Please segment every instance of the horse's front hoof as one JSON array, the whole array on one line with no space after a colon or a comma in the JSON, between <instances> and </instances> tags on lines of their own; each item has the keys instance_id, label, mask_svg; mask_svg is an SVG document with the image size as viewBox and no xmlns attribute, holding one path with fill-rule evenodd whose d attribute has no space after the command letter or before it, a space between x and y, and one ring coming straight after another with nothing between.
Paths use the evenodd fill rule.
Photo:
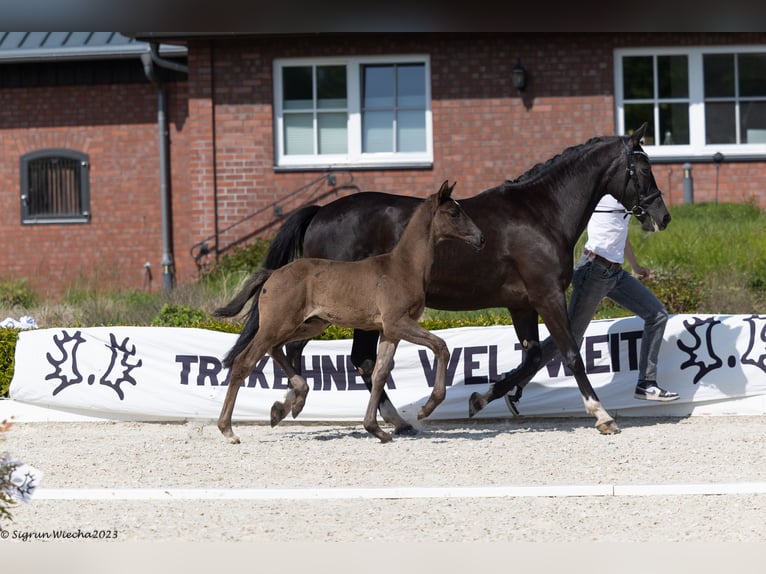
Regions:
<instances>
[{"instance_id":1,"label":"horse's front hoof","mask_svg":"<svg viewBox=\"0 0 766 574\"><path fill-rule=\"evenodd\" d=\"M414 436L418 434L418 432L410 423L406 423L394 429L394 434L398 436Z\"/></svg>"},{"instance_id":2,"label":"horse's front hoof","mask_svg":"<svg viewBox=\"0 0 766 574\"><path fill-rule=\"evenodd\" d=\"M596 427L602 435L606 435L619 434L621 431L614 420L610 420L602 423L597 423Z\"/></svg>"},{"instance_id":3,"label":"horse's front hoof","mask_svg":"<svg viewBox=\"0 0 766 574\"><path fill-rule=\"evenodd\" d=\"M302 411L305 405L305 397L297 397L293 403L291 413L293 418L297 418L297 417Z\"/></svg>"},{"instance_id":4,"label":"horse's front hoof","mask_svg":"<svg viewBox=\"0 0 766 574\"><path fill-rule=\"evenodd\" d=\"M486 400L480 393L473 392L469 399L469 416L472 417L477 413L483 409L488 404Z\"/></svg>"},{"instance_id":5,"label":"horse's front hoof","mask_svg":"<svg viewBox=\"0 0 766 574\"><path fill-rule=\"evenodd\" d=\"M431 414L431 411L426 411L425 407L421 407L418 411L417 416L418 420L421 420L427 417Z\"/></svg>"},{"instance_id":6,"label":"horse's front hoof","mask_svg":"<svg viewBox=\"0 0 766 574\"><path fill-rule=\"evenodd\" d=\"M270 421L271 427L274 427L285 418L288 412L284 404L279 401L275 401L272 406L270 413Z\"/></svg>"}]
</instances>

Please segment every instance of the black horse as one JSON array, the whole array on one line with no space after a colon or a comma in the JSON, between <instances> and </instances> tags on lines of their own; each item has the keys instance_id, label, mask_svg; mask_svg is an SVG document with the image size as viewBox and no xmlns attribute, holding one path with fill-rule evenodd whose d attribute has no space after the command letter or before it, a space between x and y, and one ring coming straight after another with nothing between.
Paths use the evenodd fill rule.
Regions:
<instances>
[{"instance_id":1,"label":"black horse","mask_svg":"<svg viewBox=\"0 0 766 574\"><path fill-rule=\"evenodd\" d=\"M664 230L671 219L651 170L649 158L639 145L647 124L643 125L630 136L599 136L572 147L519 177L459 202L485 235L486 245L480 253L458 241L445 241L438 246L426 294L427 307L453 311L503 307L509 310L515 330L526 351L522 365L493 384L485 395L473 394L468 404L471 417L489 402L515 390L517 400L521 390L540 366L538 316L543 319L565 362L574 374L588 413L596 417L596 426L604 435L620 432L615 422L600 403L588 378L567 316L565 292L573 274L573 250L599 200L608 193L616 198L640 221L645 231ZM422 199L374 192L365 192L341 198L321 207L314 205L299 209L287 219L272 242L264 266L275 269L300 256L345 260L355 260L390 251ZM369 387L376 356L378 332L355 331L351 359ZM380 403L380 414L399 432L414 432L410 424L403 419L384 393ZM301 353L307 341L288 345L287 354L295 369L301 368ZM245 347L258 328L249 320L232 350Z\"/></svg>"}]
</instances>

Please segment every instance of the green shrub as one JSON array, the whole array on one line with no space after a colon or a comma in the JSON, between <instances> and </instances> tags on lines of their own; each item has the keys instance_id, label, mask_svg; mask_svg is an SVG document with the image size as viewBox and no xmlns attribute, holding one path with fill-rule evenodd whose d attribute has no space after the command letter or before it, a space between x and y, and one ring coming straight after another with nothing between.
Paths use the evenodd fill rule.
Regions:
<instances>
[{"instance_id":1,"label":"green shrub","mask_svg":"<svg viewBox=\"0 0 766 574\"><path fill-rule=\"evenodd\" d=\"M250 273L260 267L261 267L270 243L270 242L264 239L258 238L252 243L245 246L233 249L230 253L225 253L211 269L205 272L205 275L209 275L214 272L219 274L236 273Z\"/></svg>"},{"instance_id":2,"label":"green shrub","mask_svg":"<svg viewBox=\"0 0 766 574\"><path fill-rule=\"evenodd\" d=\"M7 397L14 370L15 360L15 349L18 337L19 330L0 328L0 397Z\"/></svg>"},{"instance_id":3,"label":"green shrub","mask_svg":"<svg viewBox=\"0 0 766 574\"><path fill-rule=\"evenodd\" d=\"M12 307L23 307L27 308L36 304L37 298L34 292L25 279L8 279L4 280L0 280L0 305Z\"/></svg>"},{"instance_id":4,"label":"green shrub","mask_svg":"<svg viewBox=\"0 0 766 574\"><path fill-rule=\"evenodd\" d=\"M654 293L670 313L696 313L703 298L703 285L701 280L695 277L693 273L682 269L677 266L673 266L663 269L653 270L651 277L644 282Z\"/></svg>"},{"instance_id":5,"label":"green shrub","mask_svg":"<svg viewBox=\"0 0 766 574\"><path fill-rule=\"evenodd\" d=\"M183 305L164 304L156 317L151 321L151 326L175 327L198 328L231 333L237 333L241 331L242 325L232 322L218 320L198 309Z\"/></svg>"}]
</instances>

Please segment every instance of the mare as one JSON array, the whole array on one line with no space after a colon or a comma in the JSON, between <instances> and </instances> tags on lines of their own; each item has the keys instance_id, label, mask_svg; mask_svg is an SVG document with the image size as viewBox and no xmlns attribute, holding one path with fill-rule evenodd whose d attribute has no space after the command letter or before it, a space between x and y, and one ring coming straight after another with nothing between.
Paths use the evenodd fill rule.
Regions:
<instances>
[{"instance_id":1,"label":"mare","mask_svg":"<svg viewBox=\"0 0 766 574\"><path fill-rule=\"evenodd\" d=\"M461 239L474 250L482 248L485 240L481 231L451 196L454 186L445 181L437 192L418 205L393 249L388 253L350 262L303 258L275 270L259 269L229 304L215 312L223 317L238 314L249 300L254 299L244 329L224 360L224 365L231 368L229 384L218 422L218 428L231 443L240 443L232 429L231 420L238 390L263 355L268 352L286 373L290 386L284 402L276 401L271 410L271 425L278 424L290 411L295 418L303 409L309 388L305 380L293 367L284 354L281 346L290 341L308 339L321 333L331 324L380 332L377 360L371 379L371 393L364 419L364 428L383 442L389 442L392 436L381 429L376 420L379 403L398 343L401 339L430 348L436 356L437 370L434 386L428 401L419 409L418 419L426 417L444 400L446 392L446 370L450 354L445 342L416 323L425 308L425 287L429 280L436 243L447 238Z\"/></svg>"},{"instance_id":2,"label":"mare","mask_svg":"<svg viewBox=\"0 0 766 574\"><path fill-rule=\"evenodd\" d=\"M541 365L537 318L542 317L565 362L574 375L588 413L595 415L597 428L606 435L620 430L602 406L588 379L567 317L565 292L573 274L574 248L600 198L609 193L640 221L645 232L663 230L671 219L652 173L649 159L640 144L646 123L629 136L602 136L569 148L512 181L508 181L460 202L468 214L485 233L486 247L478 254L457 242L445 242L438 247L426 294L427 307L454 311L501 307L509 309L516 335L526 349L520 366L493 383L485 395L474 394L469 400L469 415L473 416L489 402L507 394L511 401L519 399L522 388ZM263 266L276 269L299 255L351 261L390 250L422 199L374 192L367 192L346 196L322 206L312 205L300 208L286 220L273 240ZM369 389L369 377L375 363L376 332L355 330L351 358ZM415 431L397 411L384 391L380 404L381 416L401 434ZM287 357L299 371L304 342L287 345Z\"/></svg>"}]
</instances>

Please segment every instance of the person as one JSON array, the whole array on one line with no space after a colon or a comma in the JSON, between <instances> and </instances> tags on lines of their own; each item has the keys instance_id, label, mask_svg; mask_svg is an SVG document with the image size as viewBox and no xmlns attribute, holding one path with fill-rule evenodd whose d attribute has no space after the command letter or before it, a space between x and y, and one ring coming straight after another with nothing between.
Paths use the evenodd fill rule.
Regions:
<instances>
[{"instance_id":1,"label":"person","mask_svg":"<svg viewBox=\"0 0 766 574\"><path fill-rule=\"evenodd\" d=\"M572 332L579 345L590 322L603 298L607 297L644 320L638 367L638 378L634 394L635 399L666 402L678 399L679 394L664 389L657 384L657 369L658 357L668 317L668 312L652 291L640 281L651 276L650 270L638 264L628 237L629 213L612 195L606 195L601 199L589 221L587 228L588 236L583 253L575 265L572 282L573 287L568 306L568 311ZM546 365L559 351L549 336L541 345L542 360L539 368ZM517 401L520 396L519 387L515 396L505 395L510 407L516 410L510 401ZM637 278L624 269L623 264L626 258Z\"/></svg>"}]
</instances>

